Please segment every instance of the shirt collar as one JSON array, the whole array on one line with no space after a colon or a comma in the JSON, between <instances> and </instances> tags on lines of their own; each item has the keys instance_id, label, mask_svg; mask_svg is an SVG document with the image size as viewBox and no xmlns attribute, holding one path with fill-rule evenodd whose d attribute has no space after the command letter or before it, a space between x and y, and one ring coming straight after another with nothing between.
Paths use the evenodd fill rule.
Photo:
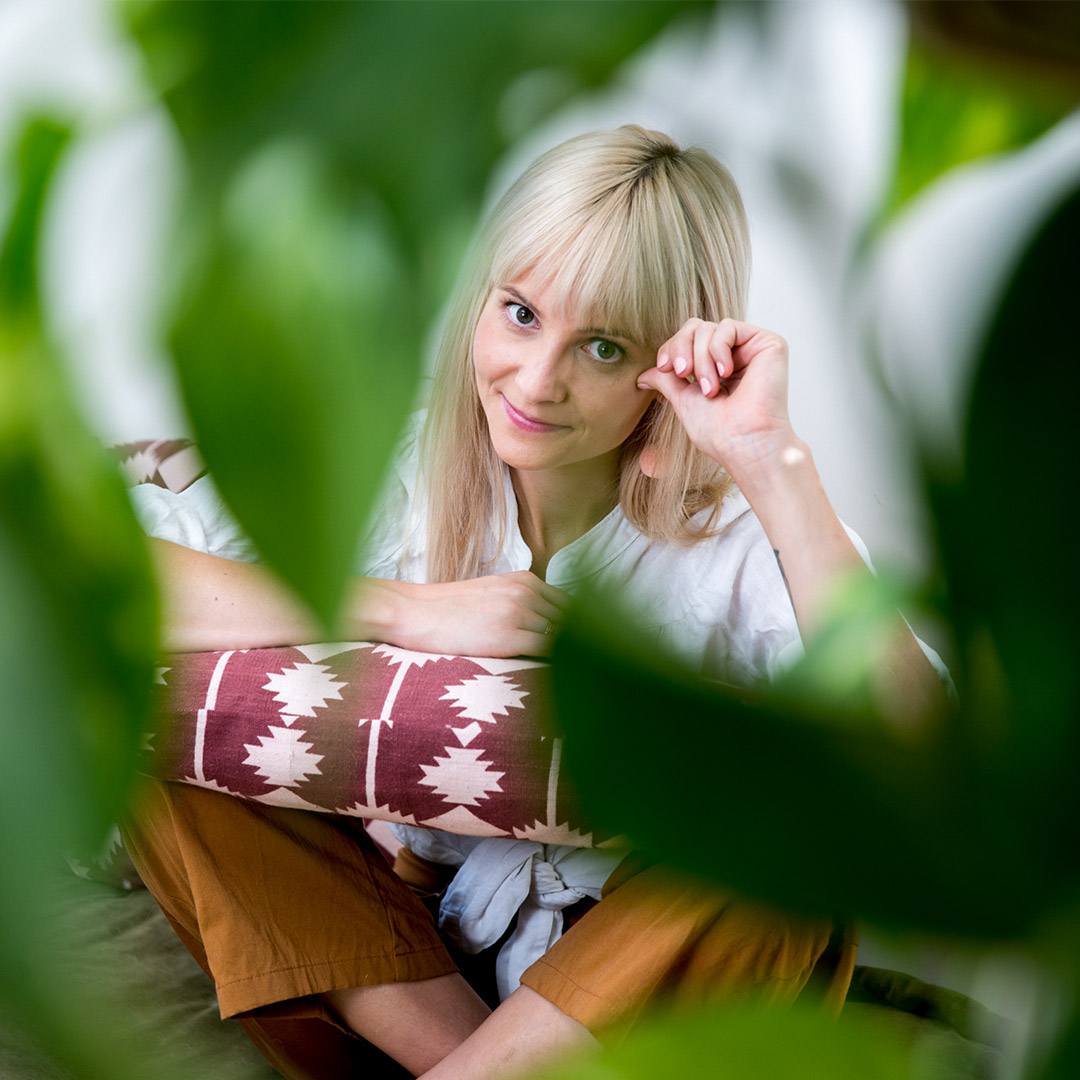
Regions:
<instances>
[{"instance_id":1,"label":"shirt collar","mask_svg":"<svg viewBox=\"0 0 1080 1080\"><path fill-rule=\"evenodd\" d=\"M611 511L584 534L557 551L550 559L545 577L551 583L560 586L577 583L592 577L625 552L635 541L644 542L646 537L625 517L621 504L617 503ZM513 566L527 569L531 566L532 554L521 533L518 522L519 508L509 466L502 462L504 502L509 525L507 539L503 553Z\"/></svg>"}]
</instances>

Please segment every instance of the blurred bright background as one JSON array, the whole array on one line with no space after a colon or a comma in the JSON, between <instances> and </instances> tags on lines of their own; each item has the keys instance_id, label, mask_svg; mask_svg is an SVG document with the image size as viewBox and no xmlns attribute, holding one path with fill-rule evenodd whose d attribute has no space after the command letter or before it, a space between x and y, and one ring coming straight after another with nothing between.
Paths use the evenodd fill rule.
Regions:
<instances>
[{"instance_id":1,"label":"blurred bright background","mask_svg":"<svg viewBox=\"0 0 1080 1080\"><path fill-rule=\"evenodd\" d=\"M1080 111L1065 101L1035 103L1029 110L1035 130L1022 138L1007 128L1009 113L991 106L966 130L971 147L915 189L895 214L881 213L895 199L904 102L917 101L919 69L909 57L912 27L904 4L861 0L717 5L705 22L676 19L621 66L609 84L596 91L576 87L557 66L527 71L507 90L496 114L507 149L482 196L487 206L537 153L575 133L630 122L667 132L680 143L704 146L733 171L748 210L754 252L749 321L781 332L791 347L791 413L795 429L809 443L837 513L863 536L876 560L915 577L927 568L926 524L906 442L909 418L945 448L960 432L975 331L1033 226L1080 172ZM8 145L26 112L44 107L78 118L77 138L58 179L43 242L44 300L88 424L104 443L193 434L155 324L169 271L167 237L180 209L185 160L173 122L143 75L142 58L104 0L5 0L0 6L0 145ZM896 967L966 992L1016 1022L1025 1039L1045 1009L1024 958L1003 952L991 959L915 938L893 940L867 933L859 959ZM913 620L919 633L952 661L940 629ZM439 313L418 311L431 330ZM943 139L962 131L944 124Z\"/></svg>"}]
</instances>

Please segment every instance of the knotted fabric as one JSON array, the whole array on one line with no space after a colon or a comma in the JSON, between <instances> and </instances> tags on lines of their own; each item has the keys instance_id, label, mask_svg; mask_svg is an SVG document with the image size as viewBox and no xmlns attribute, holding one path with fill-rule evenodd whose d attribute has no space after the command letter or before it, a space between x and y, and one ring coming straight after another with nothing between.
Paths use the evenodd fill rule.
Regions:
<instances>
[{"instance_id":1,"label":"knotted fabric","mask_svg":"<svg viewBox=\"0 0 1080 1080\"><path fill-rule=\"evenodd\" d=\"M604 882L626 854L623 849L612 851L498 838L479 838L397 825L393 826L396 834L419 858L460 867L440 903L439 926L446 939L466 953L477 953L497 943L517 915L517 923L496 957L495 974L500 1001L518 988L523 972L557 942L563 931L563 909L585 897L599 900Z\"/></svg>"}]
</instances>

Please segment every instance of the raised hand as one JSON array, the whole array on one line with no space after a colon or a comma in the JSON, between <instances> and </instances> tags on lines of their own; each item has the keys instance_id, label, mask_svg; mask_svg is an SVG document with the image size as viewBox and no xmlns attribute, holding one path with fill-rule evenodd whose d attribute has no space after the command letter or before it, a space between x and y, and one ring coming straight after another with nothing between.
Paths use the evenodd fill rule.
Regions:
<instances>
[{"instance_id":1,"label":"raised hand","mask_svg":"<svg viewBox=\"0 0 1080 1080\"><path fill-rule=\"evenodd\" d=\"M784 338L768 330L728 317L717 323L694 318L687 321L680 330L659 347L656 365L638 376L638 388L658 392L669 400L695 446L725 467L735 478L789 444L794 436L788 414L788 345Z\"/></svg>"}]
</instances>

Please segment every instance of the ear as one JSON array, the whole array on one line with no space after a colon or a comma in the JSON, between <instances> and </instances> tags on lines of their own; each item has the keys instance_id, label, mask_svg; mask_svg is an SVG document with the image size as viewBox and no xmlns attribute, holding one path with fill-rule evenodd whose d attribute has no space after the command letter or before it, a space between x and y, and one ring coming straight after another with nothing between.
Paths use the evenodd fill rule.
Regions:
<instances>
[{"instance_id":1,"label":"ear","mask_svg":"<svg viewBox=\"0 0 1080 1080\"><path fill-rule=\"evenodd\" d=\"M642 472L651 478L660 478L663 474L663 465L658 452L652 445L647 445L641 452L639 459L639 466Z\"/></svg>"}]
</instances>

